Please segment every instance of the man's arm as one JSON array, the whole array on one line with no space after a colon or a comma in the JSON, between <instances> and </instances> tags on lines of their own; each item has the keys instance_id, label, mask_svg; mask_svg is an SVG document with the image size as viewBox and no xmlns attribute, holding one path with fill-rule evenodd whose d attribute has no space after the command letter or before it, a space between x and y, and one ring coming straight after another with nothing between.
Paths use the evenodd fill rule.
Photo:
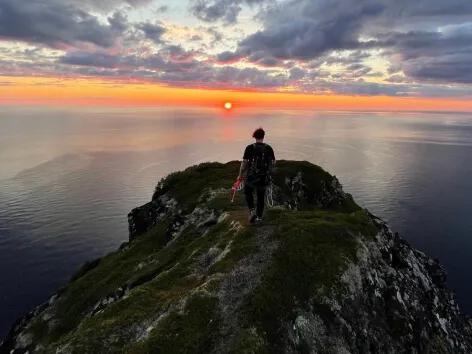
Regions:
<instances>
[{"instance_id":1,"label":"man's arm","mask_svg":"<svg viewBox=\"0 0 472 354\"><path fill-rule=\"evenodd\" d=\"M275 154L273 149L271 146L271 153L272 157L271 155L272 161L272 168L275 168L276 162Z\"/></svg>"},{"instance_id":2,"label":"man's arm","mask_svg":"<svg viewBox=\"0 0 472 354\"><path fill-rule=\"evenodd\" d=\"M248 164L251 154L250 146L246 147L246 148L244 152L243 159L243 160L241 164L238 179L241 178L242 178L243 174L246 170L248 166Z\"/></svg>"},{"instance_id":3,"label":"man's arm","mask_svg":"<svg viewBox=\"0 0 472 354\"><path fill-rule=\"evenodd\" d=\"M242 178L242 176L246 169L247 168L248 160L243 159L242 164L241 162L240 170L239 174L238 179L241 178Z\"/></svg>"}]
</instances>

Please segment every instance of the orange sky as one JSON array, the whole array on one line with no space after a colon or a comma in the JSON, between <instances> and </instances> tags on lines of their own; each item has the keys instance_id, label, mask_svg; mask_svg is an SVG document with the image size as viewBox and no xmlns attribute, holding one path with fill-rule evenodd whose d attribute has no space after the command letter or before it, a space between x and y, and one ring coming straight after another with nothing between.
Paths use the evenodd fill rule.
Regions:
<instances>
[{"instance_id":1,"label":"orange sky","mask_svg":"<svg viewBox=\"0 0 472 354\"><path fill-rule=\"evenodd\" d=\"M216 106L222 106L226 100L233 102L235 109L242 107L285 108L351 110L383 110L430 111L472 111L472 101L464 99L430 98L402 98L386 96L353 96L331 95L311 95L284 93L272 93L198 89L186 89L167 87L155 84L123 84L93 80L63 80L58 83L58 79L4 77L2 81L12 83L0 87L0 105L105 105L110 106L117 105L138 106L142 105L171 106L199 106L203 107Z\"/></svg>"}]
</instances>

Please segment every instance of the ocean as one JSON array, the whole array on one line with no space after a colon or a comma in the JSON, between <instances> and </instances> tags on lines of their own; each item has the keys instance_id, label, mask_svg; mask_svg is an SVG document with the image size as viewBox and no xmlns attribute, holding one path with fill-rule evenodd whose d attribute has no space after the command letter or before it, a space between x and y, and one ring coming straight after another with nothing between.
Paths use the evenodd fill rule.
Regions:
<instances>
[{"instance_id":1,"label":"ocean","mask_svg":"<svg viewBox=\"0 0 472 354\"><path fill-rule=\"evenodd\" d=\"M267 133L267 142L273 146L277 159L306 160L319 165L339 178L346 191L352 194L359 204L389 222L391 227L414 246L443 263L449 275L449 284L456 293L463 312L472 314L472 287L468 281L472 276L472 217L472 114L421 112L423 113L287 111L244 109L227 112L217 109L109 107L4 107L0 107L0 342L14 321L55 293L85 261L97 258L117 249L128 238L127 215L130 210L149 201L156 184L166 174L203 162L240 160L255 128L263 126Z\"/></svg>"}]
</instances>

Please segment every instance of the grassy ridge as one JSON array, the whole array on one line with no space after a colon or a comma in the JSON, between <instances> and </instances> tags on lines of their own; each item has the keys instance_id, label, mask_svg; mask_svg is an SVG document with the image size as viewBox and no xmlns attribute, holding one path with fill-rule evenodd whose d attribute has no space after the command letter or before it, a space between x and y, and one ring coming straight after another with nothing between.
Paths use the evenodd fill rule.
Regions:
<instances>
[{"instance_id":1,"label":"grassy ridge","mask_svg":"<svg viewBox=\"0 0 472 354\"><path fill-rule=\"evenodd\" d=\"M174 173L163 179L156 188L153 199L168 193L175 198L184 214L188 214L204 202L206 207L229 215L224 221L205 229L198 229L190 224L174 242L167 245L164 235L171 220L166 218L152 230L138 237L130 246L84 266L61 292L54 315L54 325L38 316L28 330L34 335L34 342L43 345L46 351L69 344L73 353L209 353L224 339L219 331L221 315L216 295L219 285L218 277L223 277L253 252L257 228L248 227L243 196L239 193L235 203L229 203L232 185L239 170L239 162L232 162L227 164L207 163ZM274 230L270 237L276 240L279 245L259 285L247 296L238 312L241 327L240 340L232 349L232 353L274 353L279 350L281 325L284 321L291 320L297 308L317 304L317 295L319 288L332 289L332 296L342 296L343 291L338 279L350 261L356 262L357 237L372 237L377 231L370 220L350 198L320 209L315 197L327 191L333 192L333 177L319 167L306 162L279 161L273 181L281 190L281 202L297 199L299 207L297 212L281 209L269 210L265 223ZM95 305L104 298L115 293L119 287L131 289L124 298L109 305L100 313L90 316ZM226 256L210 265L208 269L196 271L202 258L215 248L221 251L228 248ZM304 183L303 198L299 198L289 182L301 173ZM228 189L228 193L221 194L210 200L206 200L208 190ZM242 225L241 231L234 227L235 223Z\"/></svg>"}]
</instances>

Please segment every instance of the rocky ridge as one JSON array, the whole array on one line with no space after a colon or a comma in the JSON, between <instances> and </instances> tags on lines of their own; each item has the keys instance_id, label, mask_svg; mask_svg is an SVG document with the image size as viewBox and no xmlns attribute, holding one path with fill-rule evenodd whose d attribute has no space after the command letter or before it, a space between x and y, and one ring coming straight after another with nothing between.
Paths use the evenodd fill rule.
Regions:
<instances>
[{"instance_id":1,"label":"rocky ridge","mask_svg":"<svg viewBox=\"0 0 472 354\"><path fill-rule=\"evenodd\" d=\"M445 271L439 262L414 249L383 221L357 205L349 194L344 192L338 180L317 166L304 162L280 161L274 177L274 208L269 210L263 224L248 226L242 196L230 204L230 187L238 170L238 163L199 165L171 175L161 181L149 203L132 211L128 216L130 237L117 251L101 259L86 263L55 296L18 321L0 347L0 353L325 353L472 353L472 322L461 314L453 294L448 290Z\"/></svg>"}]
</instances>

